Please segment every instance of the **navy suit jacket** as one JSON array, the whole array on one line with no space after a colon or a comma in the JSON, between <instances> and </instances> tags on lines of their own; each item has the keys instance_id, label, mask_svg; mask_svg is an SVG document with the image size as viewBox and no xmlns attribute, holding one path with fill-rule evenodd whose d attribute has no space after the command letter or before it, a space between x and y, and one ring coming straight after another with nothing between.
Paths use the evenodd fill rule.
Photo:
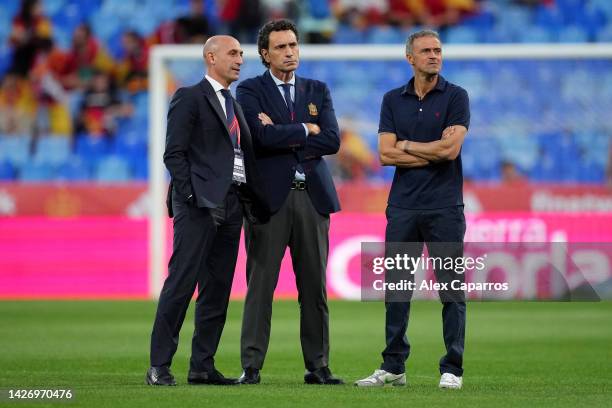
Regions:
<instances>
[{"instance_id":1,"label":"navy suit jacket","mask_svg":"<svg viewBox=\"0 0 612 408\"><path fill-rule=\"evenodd\" d=\"M303 167L306 177L308 193L315 209L322 214L329 214L340 210L339 202L331 175L322 156L337 153L340 145L339 130L329 90L323 82L296 76L295 85L295 119L292 123L289 111L283 97L271 76L267 70L263 75L248 79L240 83L237 88L237 100L243 108L246 120L251 131L256 157L256 165L260 175L265 198L272 213L278 211L288 196L298 163ZM302 123L315 123L322 129L320 134L307 136ZM266 113L272 120L274 125L263 126L257 116L261 112Z\"/></svg>"},{"instance_id":2,"label":"navy suit jacket","mask_svg":"<svg viewBox=\"0 0 612 408\"><path fill-rule=\"evenodd\" d=\"M170 215L172 217L172 192L177 193L179 200L185 200L192 194L197 207L215 208L222 204L232 182L234 152L224 112L211 84L204 78L199 84L178 89L171 100L168 113L166 143L164 162L170 173L171 179L167 202ZM240 106L234 102L234 108L240 128L240 144L245 157L245 170L247 182L239 187L241 202L249 204L247 211L252 210L254 204L258 212L269 213L264 200L260 198L259 177L255 166L253 145L249 129Z\"/></svg>"}]
</instances>

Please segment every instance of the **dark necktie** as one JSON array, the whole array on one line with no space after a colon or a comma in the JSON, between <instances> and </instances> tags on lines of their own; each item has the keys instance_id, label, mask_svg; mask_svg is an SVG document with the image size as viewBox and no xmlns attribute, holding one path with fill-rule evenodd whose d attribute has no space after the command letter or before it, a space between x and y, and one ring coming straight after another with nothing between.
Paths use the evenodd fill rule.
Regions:
<instances>
[{"instance_id":1,"label":"dark necktie","mask_svg":"<svg viewBox=\"0 0 612 408\"><path fill-rule=\"evenodd\" d=\"M294 103L292 100L290 91L291 89L292 84L291 84L286 83L281 85L283 88L285 101L287 105L290 115L291 120L292 122L295 120Z\"/></svg>"},{"instance_id":2,"label":"dark necktie","mask_svg":"<svg viewBox=\"0 0 612 408\"><path fill-rule=\"evenodd\" d=\"M225 99L226 117L226 121L232 143L235 147L239 148L240 144L239 135L239 127L237 119L234 111L233 100L232 96L230 91L226 89L221 89L221 93Z\"/></svg>"},{"instance_id":3,"label":"dark necktie","mask_svg":"<svg viewBox=\"0 0 612 408\"><path fill-rule=\"evenodd\" d=\"M291 120L293 123L295 120L294 102L292 100L290 91L291 89L292 84L285 83L285 84L280 85L283 87L284 95L285 100L290 114ZM301 164L297 162L296 169L299 173L300 173L304 174L304 170Z\"/></svg>"}]
</instances>

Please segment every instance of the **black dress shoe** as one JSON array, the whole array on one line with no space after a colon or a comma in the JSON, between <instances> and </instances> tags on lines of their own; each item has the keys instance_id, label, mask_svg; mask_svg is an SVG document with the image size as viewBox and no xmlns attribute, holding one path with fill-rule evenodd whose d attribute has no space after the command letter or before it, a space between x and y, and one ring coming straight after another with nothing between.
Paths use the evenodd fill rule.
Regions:
<instances>
[{"instance_id":1,"label":"black dress shoe","mask_svg":"<svg viewBox=\"0 0 612 408\"><path fill-rule=\"evenodd\" d=\"M335 385L339 385L344 384L344 380L334 377L328 367L322 367L312 371L307 372L304 376L304 380L306 384L318 384Z\"/></svg>"},{"instance_id":2,"label":"black dress shoe","mask_svg":"<svg viewBox=\"0 0 612 408\"><path fill-rule=\"evenodd\" d=\"M240 384L259 384L261 379L259 373L259 369L253 368L245 368L242 374L238 380L239 385Z\"/></svg>"},{"instance_id":3,"label":"black dress shoe","mask_svg":"<svg viewBox=\"0 0 612 408\"><path fill-rule=\"evenodd\" d=\"M215 369L212 371L208 371L199 372L189 371L188 376L188 383L192 385L237 385L237 379L233 378L227 378L223 376L220 372Z\"/></svg>"},{"instance_id":4,"label":"black dress shoe","mask_svg":"<svg viewBox=\"0 0 612 408\"><path fill-rule=\"evenodd\" d=\"M168 367L150 367L146 374L146 384L150 385L169 386L176 386L176 382L173 375Z\"/></svg>"}]
</instances>

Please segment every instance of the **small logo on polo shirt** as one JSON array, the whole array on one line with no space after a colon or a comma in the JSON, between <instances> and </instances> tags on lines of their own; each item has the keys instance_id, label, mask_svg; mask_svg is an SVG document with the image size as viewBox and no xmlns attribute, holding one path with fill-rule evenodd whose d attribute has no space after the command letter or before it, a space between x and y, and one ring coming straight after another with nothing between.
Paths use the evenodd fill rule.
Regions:
<instances>
[{"instance_id":1,"label":"small logo on polo shirt","mask_svg":"<svg viewBox=\"0 0 612 408\"><path fill-rule=\"evenodd\" d=\"M440 112L435 112L436 119L437 118L441 117L440 116Z\"/></svg>"}]
</instances>

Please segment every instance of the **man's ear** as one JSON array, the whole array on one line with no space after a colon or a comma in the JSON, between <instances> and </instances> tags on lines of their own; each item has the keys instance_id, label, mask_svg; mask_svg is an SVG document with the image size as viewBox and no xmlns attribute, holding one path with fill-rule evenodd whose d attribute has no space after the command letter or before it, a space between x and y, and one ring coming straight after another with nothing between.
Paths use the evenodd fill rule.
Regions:
<instances>
[{"instance_id":1,"label":"man's ear","mask_svg":"<svg viewBox=\"0 0 612 408\"><path fill-rule=\"evenodd\" d=\"M407 54L406 57L406 59L410 65L414 65L414 58L412 54Z\"/></svg>"},{"instance_id":2,"label":"man's ear","mask_svg":"<svg viewBox=\"0 0 612 408\"><path fill-rule=\"evenodd\" d=\"M262 49L261 52L261 54L264 59L268 64L270 61L268 50L264 49Z\"/></svg>"}]
</instances>

